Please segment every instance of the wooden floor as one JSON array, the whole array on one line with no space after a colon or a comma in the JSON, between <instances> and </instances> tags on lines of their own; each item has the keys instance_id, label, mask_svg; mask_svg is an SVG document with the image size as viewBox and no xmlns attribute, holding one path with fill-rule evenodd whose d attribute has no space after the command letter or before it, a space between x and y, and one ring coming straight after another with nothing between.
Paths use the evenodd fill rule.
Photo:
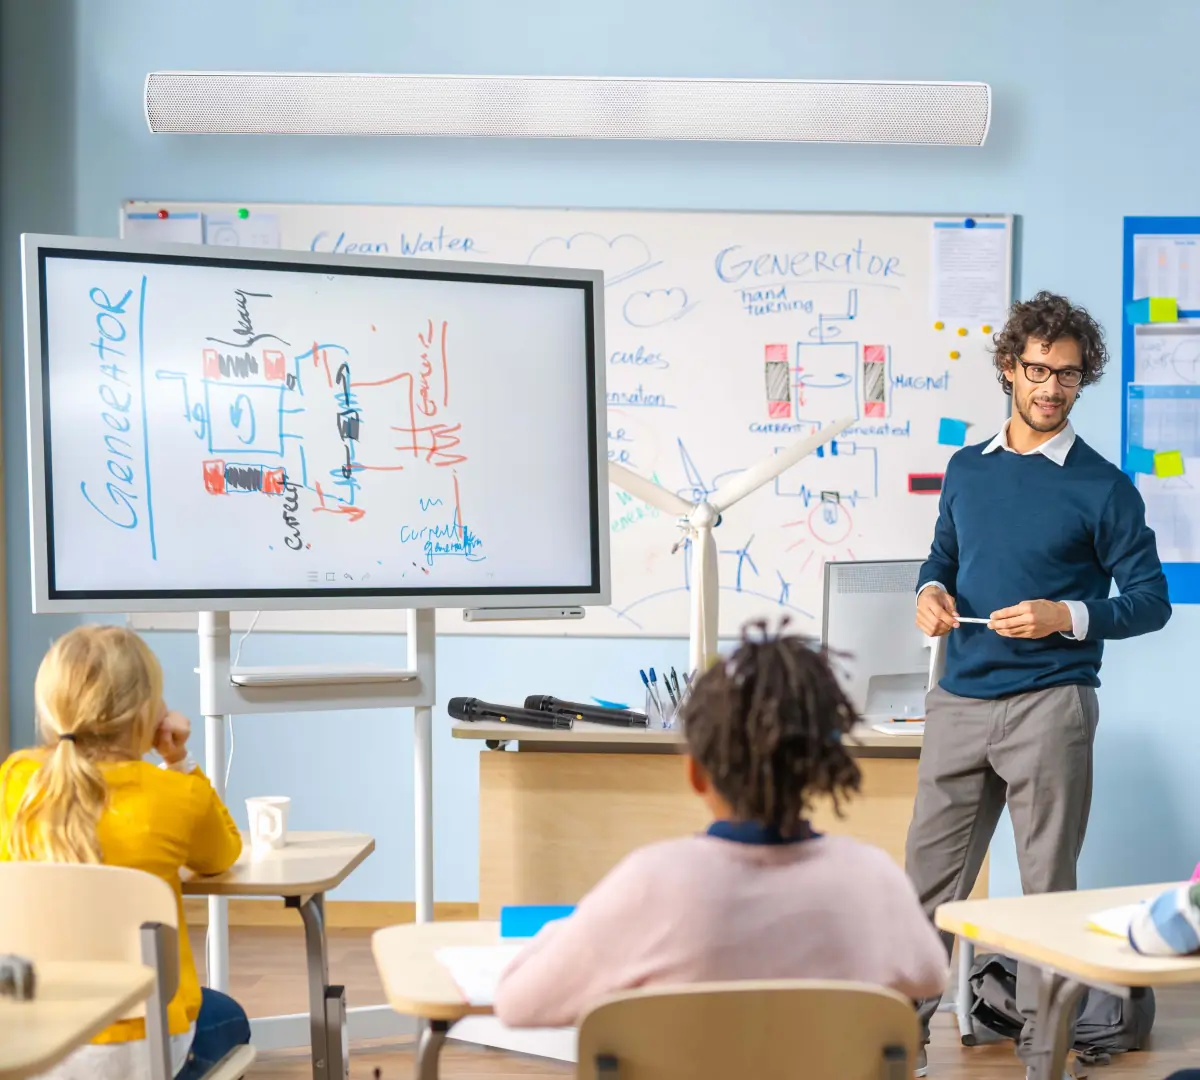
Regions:
<instances>
[{"instance_id":1,"label":"wooden floor","mask_svg":"<svg viewBox=\"0 0 1200 1080\"><path fill-rule=\"evenodd\" d=\"M307 1003L302 937L299 931L234 928L231 933L231 991L253 1016L305 1012ZM1200 987L1160 994L1151 1051L1116 1058L1110 1066L1090 1068L1089 1075L1097 1080L1161 1080L1176 1069L1200 1066ZM938 1015L930 1055L930 1080L1022 1080L1024 1074L1008 1045L961 1048L952 1015ZM518 1080L573 1077L573 1068L562 1064L451 1044L441 1058L443 1080ZM384 999L370 952L370 932L335 929L330 938L330 982L346 986L349 1006L380 1004ZM351 1067L352 1080L371 1080L377 1067L382 1080L408 1080L412 1075L411 1047L400 1041L354 1048ZM306 1050L261 1054L250 1075L255 1080L304 1080L312 1075ZM203 956L203 932L192 932L196 956Z\"/></svg>"}]
</instances>

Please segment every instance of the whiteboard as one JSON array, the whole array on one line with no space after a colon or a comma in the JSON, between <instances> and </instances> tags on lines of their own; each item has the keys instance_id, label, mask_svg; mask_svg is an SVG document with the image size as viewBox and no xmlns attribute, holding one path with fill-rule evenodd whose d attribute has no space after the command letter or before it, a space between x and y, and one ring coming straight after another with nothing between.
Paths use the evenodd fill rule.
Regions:
<instances>
[{"instance_id":1,"label":"whiteboard","mask_svg":"<svg viewBox=\"0 0 1200 1080\"><path fill-rule=\"evenodd\" d=\"M1012 218L1003 214L891 215L137 202L124 207L123 227L145 237L183 213L198 215L172 226L219 245L276 245L284 249L455 260L496 259L535 266L590 266L606 272L607 456L693 499L823 423L850 412L862 417L828 452L810 458L729 512L715 534L720 553L722 635L733 635L746 619L788 614L799 631L820 632L823 563L831 559L919 558L927 554L937 510L937 479L960 440L988 440L1007 418L1007 398L998 388L984 325L1001 321L1011 297ZM439 632L684 636L688 626L688 568L676 521L610 487L612 603L577 623L465 625L449 612L439 613ZM937 273L935 226L963 226L967 219L982 226L1002 259L999 276L980 282L961 231L940 236L954 240L955 274ZM261 628L358 632L403 630L402 620L379 611L313 619L303 614L264 616ZM142 626L183 628L195 624L175 615L136 620ZM935 297L956 310L938 312Z\"/></svg>"},{"instance_id":2,"label":"whiteboard","mask_svg":"<svg viewBox=\"0 0 1200 1080\"><path fill-rule=\"evenodd\" d=\"M36 610L212 609L478 606L607 602L606 499L599 495L603 447L597 414L602 388L602 279L597 273L259 252L230 257L189 244L158 247L54 237L25 237Z\"/></svg>"}]
</instances>

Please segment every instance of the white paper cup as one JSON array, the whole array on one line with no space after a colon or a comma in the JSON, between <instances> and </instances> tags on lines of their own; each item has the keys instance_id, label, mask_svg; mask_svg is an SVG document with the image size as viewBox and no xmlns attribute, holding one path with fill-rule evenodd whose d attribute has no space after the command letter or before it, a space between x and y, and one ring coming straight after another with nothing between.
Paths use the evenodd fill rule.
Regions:
<instances>
[{"instance_id":1,"label":"white paper cup","mask_svg":"<svg viewBox=\"0 0 1200 1080\"><path fill-rule=\"evenodd\" d=\"M264 854L284 847L286 843L287 821L291 801L289 797L278 796L248 797L246 803L252 854Z\"/></svg>"}]
</instances>

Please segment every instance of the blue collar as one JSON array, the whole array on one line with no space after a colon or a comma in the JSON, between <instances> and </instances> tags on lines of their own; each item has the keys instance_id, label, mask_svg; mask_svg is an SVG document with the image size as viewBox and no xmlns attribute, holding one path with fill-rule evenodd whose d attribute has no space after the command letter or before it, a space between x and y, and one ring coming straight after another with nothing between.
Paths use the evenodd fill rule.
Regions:
<instances>
[{"instance_id":1,"label":"blue collar","mask_svg":"<svg viewBox=\"0 0 1200 1080\"><path fill-rule=\"evenodd\" d=\"M783 845L795 843L818 837L807 821L801 821L796 832L791 837L784 837L774 828L751 821L735 821L719 820L712 823L707 830L707 836L738 843L763 846Z\"/></svg>"}]
</instances>

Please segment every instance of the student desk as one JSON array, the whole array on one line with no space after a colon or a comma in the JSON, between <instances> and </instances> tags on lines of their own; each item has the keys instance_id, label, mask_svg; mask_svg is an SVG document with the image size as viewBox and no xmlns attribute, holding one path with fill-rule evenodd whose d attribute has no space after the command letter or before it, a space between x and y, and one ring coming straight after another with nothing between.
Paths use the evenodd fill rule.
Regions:
<instances>
[{"instance_id":1,"label":"student desk","mask_svg":"<svg viewBox=\"0 0 1200 1080\"><path fill-rule=\"evenodd\" d=\"M309 989L311 1045L314 1080L331 1080L342 1075L341 1064L348 1047L344 1044L338 989L329 987L323 894L339 885L374 849L375 841L368 835L336 832L288 832L286 847L261 855L251 854L248 835L243 834L244 849L236 864L226 873L209 877L189 876L182 882L184 895L253 896L282 896L287 906L297 909L304 924Z\"/></svg>"},{"instance_id":2,"label":"student desk","mask_svg":"<svg viewBox=\"0 0 1200 1080\"><path fill-rule=\"evenodd\" d=\"M1146 957L1134 952L1127 941L1086 929L1088 917L1102 910L1142 902L1176 886L1146 885L1000 899L970 900L942 905L935 914L937 927L1042 969L1035 1036L1035 1060L1031 1063L1034 1080L1059 1080L1064 1074L1067 1055L1069 1021L1086 987L1093 987L1128 998L1130 987L1156 987L1200 982L1200 957Z\"/></svg>"},{"instance_id":3,"label":"student desk","mask_svg":"<svg viewBox=\"0 0 1200 1080\"><path fill-rule=\"evenodd\" d=\"M572 730L544 730L499 723L456 722L452 729L454 737L515 744L517 752L486 752L479 754L479 917L496 918L505 904L574 904L628 853L646 844L703 830L710 821L702 802L689 790L678 754L684 743L679 730L622 728L577 721ZM862 793L844 807L845 818L838 818L829 804L818 804L812 820L817 831L850 835L885 849L901 865L916 789L921 735L888 736L863 727L855 731L853 750L863 774ZM986 895L986 868L974 895Z\"/></svg>"},{"instance_id":4,"label":"student desk","mask_svg":"<svg viewBox=\"0 0 1200 1080\"><path fill-rule=\"evenodd\" d=\"M499 924L495 922L435 922L395 926L374 932L372 949L390 1007L399 1013L426 1021L418 1043L413 1073L414 1080L436 1080L438 1073L438 1056L450 1027L456 1022L470 1015L491 1015L491 1007L470 1006L436 956L437 950L449 946L481 946L499 944Z\"/></svg>"},{"instance_id":5,"label":"student desk","mask_svg":"<svg viewBox=\"0 0 1200 1080\"><path fill-rule=\"evenodd\" d=\"M36 999L27 1002L0 997L0 1080L21 1080L47 1071L150 995L156 978L152 969L141 964L105 962L44 962L36 964Z\"/></svg>"}]
</instances>

